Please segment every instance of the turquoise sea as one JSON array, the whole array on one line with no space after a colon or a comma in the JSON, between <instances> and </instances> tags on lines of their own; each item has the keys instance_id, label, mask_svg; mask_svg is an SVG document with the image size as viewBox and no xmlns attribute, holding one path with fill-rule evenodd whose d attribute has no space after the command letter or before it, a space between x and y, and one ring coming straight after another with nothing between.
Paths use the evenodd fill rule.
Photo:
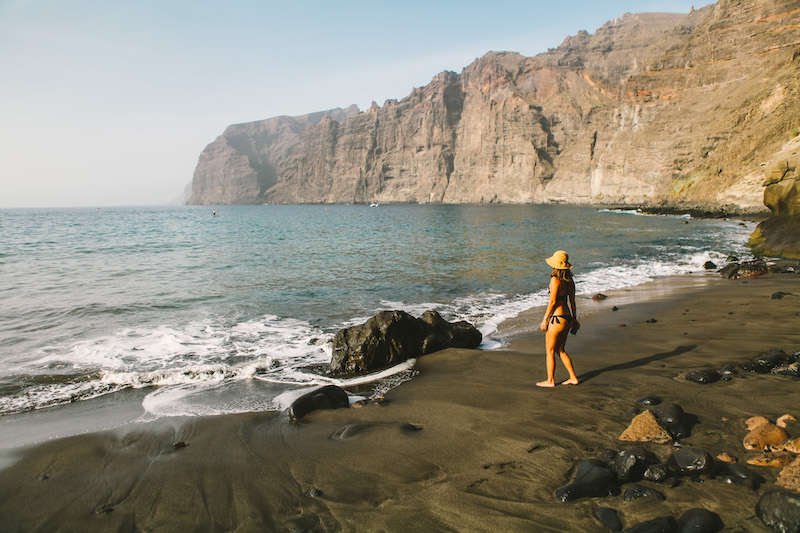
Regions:
<instances>
[{"instance_id":1,"label":"turquoise sea","mask_svg":"<svg viewBox=\"0 0 800 533\"><path fill-rule=\"evenodd\" d=\"M514 206L384 205L378 207L313 205L216 207L176 207L49 209L0 209L0 428L16 426L15 420L45 412L54 420L65 405L84 413L124 399L133 419L212 414L283 408L287 398L309 386L330 381L320 369L330 360L330 340L338 329L362 322L382 309L402 309L416 315L435 308L448 320L470 320L484 332L486 350L506 344L501 321L545 302L549 270L543 260L559 248L569 252L581 294L640 284L661 276L700 271L707 259L722 264L728 255L749 256L744 243L754 227L737 221L644 215L582 207L547 205ZM378 392L412 376L414 370L408 369L373 383Z\"/></svg>"}]
</instances>

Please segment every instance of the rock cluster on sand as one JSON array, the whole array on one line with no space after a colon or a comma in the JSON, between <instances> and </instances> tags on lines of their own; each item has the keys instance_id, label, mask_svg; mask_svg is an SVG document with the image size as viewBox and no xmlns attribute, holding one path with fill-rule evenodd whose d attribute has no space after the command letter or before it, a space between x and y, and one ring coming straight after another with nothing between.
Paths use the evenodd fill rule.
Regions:
<instances>
[{"instance_id":1,"label":"rock cluster on sand","mask_svg":"<svg viewBox=\"0 0 800 533\"><path fill-rule=\"evenodd\" d=\"M730 381L737 373L737 368L746 372L761 374L773 374L800 377L800 350L789 354L781 349L773 349L744 362L726 365L720 369L697 369L689 372L685 375L686 380L701 384L710 384L721 380Z\"/></svg>"},{"instance_id":2,"label":"rock cluster on sand","mask_svg":"<svg viewBox=\"0 0 800 533\"><path fill-rule=\"evenodd\" d=\"M661 444L671 442L672 438L665 428L658 421L651 411L646 410L633 418L628 428L620 435L619 439L624 441L645 442L653 442Z\"/></svg>"},{"instance_id":3,"label":"rock cluster on sand","mask_svg":"<svg viewBox=\"0 0 800 533\"><path fill-rule=\"evenodd\" d=\"M736 262L730 263L718 271L722 276L731 279L737 279L755 277L769 273L768 265L763 261L757 260L755 261L749 261L741 263Z\"/></svg>"},{"instance_id":4,"label":"rock cluster on sand","mask_svg":"<svg viewBox=\"0 0 800 533\"><path fill-rule=\"evenodd\" d=\"M704 450L688 447L676 449L665 464L655 454L637 446L630 450L605 450L600 458L583 460L577 464L574 478L570 484L556 491L556 498L563 502L586 498L595 498L622 495L624 501L647 499L655 501L664 501L668 498L663 492L640 482L644 480L670 487L680 484L679 478L683 476L696 477L702 475L712 476L719 475L731 483L745 485L755 489L764 481L762 477L739 465L719 467L712 457ZM678 520L671 516L661 516L630 527L623 531L699 531L716 532L723 528L723 521L717 514L707 510L698 508L686 511ZM615 509L608 507L599 507L596 512L597 519L610 531L621 531L623 526Z\"/></svg>"},{"instance_id":5,"label":"rock cluster on sand","mask_svg":"<svg viewBox=\"0 0 800 533\"><path fill-rule=\"evenodd\" d=\"M625 502L644 498L663 502L669 495L640 481L656 483L666 487L679 487L682 477L701 482L702 477L744 487L754 491L767 481L764 477L738 462L737 458L725 451L720 451L716 458L706 450L692 446L677 446L663 462L655 453L640 447L629 450L606 450L600 457L579 462L572 482L556 491L556 498L564 502L582 498L595 498L622 495ZM763 467L783 467L774 488L768 490L758 501L756 512L763 522L777 532L800 530L800 457L796 457L800 440L789 435L800 426L794 416L787 414L778 418L774 423L762 416L754 416L746 420L747 433L742 442L744 450L760 452L746 462ZM639 399L640 406L646 399L650 408L635 416L629 426L620 436L620 440L654 443L668 443L689 437L694 417L687 414L676 404L661 404L660 400L649 394ZM692 509L678 519L670 516L661 516L630 527L623 531L721 531L724 526L719 516L704 509ZM597 519L611 531L622 531L622 524L616 511L609 507L600 507L596 513ZM766 355L756 360L773 360L781 357Z\"/></svg>"},{"instance_id":6,"label":"rock cluster on sand","mask_svg":"<svg viewBox=\"0 0 800 533\"><path fill-rule=\"evenodd\" d=\"M620 436L618 440L641 442L653 442L662 444L671 442L678 439L688 437L696 417L686 414L681 407L675 404L662 404L658 404L634 417L630 424Z\"/></svg>"},{"instance_id":7,"label":"rock cluster on sand","mask_svg":"<svg viewBox=\"0 0 800 533\"><path fill-rule=\"evenodd\" d=\"M730 259L734 259L717 271L721 276L730 279L736 279L757 277L769 273L795 274L800 273L800 261L786 259L768 263L763 260L756 260L740 262L735 258Z\"/></svg>"},{"instance_id":8,"label":"rock cluster on sand","mask_svg":"<svg viewBox=\"0 0 800 533\"><path fill-rule=\"evenodd\" d=\"M336 334L333 340L333 352L330 368L332 374L351 374L385 368L407 360L448 348L477 348L482 340L482 335L473 325L463 321L451 323L445 320L436 311L428 310L419 319L403 311L382 311L362 325L343 329Z\"/></svg>"},{"instance_id":9,"label":"rock cluster on sand","mask_svg":"<svg viewBox=\"0 0 800 533\"><path fill-rule=\"evenodd\" d=\"M780 417L773 423L763 416L753 416L745 422L748 432L743 441L743 447L748 450L754 450L762 452L748 459L747 463L770 467L783 467L778 476L775 489L771 489L764 493L757 503L756 512L763 522L777 532L800 531L800 468L800 457L795 457L799 450L794 446L798 438L792 439L787 431L792 422L797 422L794 416L787 414Z\"/></svg>"},{"instance_id":10,"label":"rock cluster on sand","mask_svg":"<svg viewBox=\"0 0 800 533\"><path fill-rule=\"evenodd\" d=\"M748 464L773 467L787 467L781 474L782 481L777 484L789 488L793 486L800 487L800 480L797 476L797 466L788 467L797 463L796 455L800 454L800 437L792 438L787 429L792 422L797 422L794 416L788 414L780 417L773 423L761 416L752 417L746 421L748 432L743 440L743 445L746 450L761 452L757 455L752 456L747 460Z\"/></svg>"}]
</instances>

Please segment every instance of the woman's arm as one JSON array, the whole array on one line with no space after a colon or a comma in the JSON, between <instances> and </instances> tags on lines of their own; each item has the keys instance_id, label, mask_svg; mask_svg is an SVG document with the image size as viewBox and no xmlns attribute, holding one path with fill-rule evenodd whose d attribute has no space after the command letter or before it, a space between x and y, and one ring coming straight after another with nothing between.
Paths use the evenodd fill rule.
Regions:
<instances>
[{"instance_id":1,"label":"woman's arm","mask_svg":"<svg viewBox=\"0 0 800 533\"><path fill-rule=\"evenodd\" d=\"M547 308L542 322L540 327L542 331L546 331L548 321L556 305L556 301L558 290L560 283L558 279L554 277L551 277L549 291L549 300Z\"/></svg>"},{"instance_id":2,"label":"woman's arm","mask_svg":"<svg viewBox=\"0 0 800 533\"><path fill-rule=\"evenodd\" d=\"M575 289L575 285L574 280L570 285L570 303L571 313L573 320L577 322L577 313L576 304Z\"/></svg>"}]
</instances>

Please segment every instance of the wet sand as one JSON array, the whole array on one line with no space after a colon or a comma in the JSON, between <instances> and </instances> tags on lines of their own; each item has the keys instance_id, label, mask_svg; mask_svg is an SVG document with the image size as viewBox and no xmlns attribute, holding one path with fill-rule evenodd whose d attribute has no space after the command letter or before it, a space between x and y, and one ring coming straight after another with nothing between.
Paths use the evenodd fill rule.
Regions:
<instances>
[{"instance_id":1,"label":"wet sand","mask_svg":"<svg viewBox=\"0 0 800 533\"><path fill-rule=\"evenodd\" d=\"M605 302L579 301L582 329L567 344L582 384L542 390L533 384L544 378L543 335L534 331L541 317L538 309L507 325L520 337L506 349L496 351L446 350L418 360L419 375L386 394L386 404L312 413L297 423L289 423L285 414L259 413L174 420L67 438L24 449L0 475L0 531L434 531L606 531L594 515L598 506L617 509L625 527L663 515L679 516L692 507L704 507L719 514L729 530L768 531L753 511L760 494L774 483L778 469L750 467L768 480L758 491L712 479L699 483L685 480L677 487L650 484L668 496L665 502L649 499L627 502L620 496L560 502L554 492L571 481L575 462L596 457L605 449L630 449L635 445L619 441L639 397L653 393L700 419L682 444L702 447L714 455L726 451L744 460L745 419L756 414L773 419L787 412L800 417L800 379L740 373L734 380L699 386L682 378L690 370L741 362L776 347L792 352L800 349L800 283L798 274L774 274L749 280L725 280L712 275L671 279L626 291L609 292ZM644 445L665 460L673 450L670 445ZM565 369L557 365L556 379L566 379ZM795 294L772 300L776 290Z\"/></svg>"}]
</instances>

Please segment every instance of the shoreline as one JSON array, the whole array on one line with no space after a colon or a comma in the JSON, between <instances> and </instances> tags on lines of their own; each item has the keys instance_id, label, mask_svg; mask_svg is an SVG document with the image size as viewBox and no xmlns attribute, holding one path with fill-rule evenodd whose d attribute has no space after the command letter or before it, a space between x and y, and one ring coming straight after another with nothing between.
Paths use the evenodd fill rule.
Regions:
<instances>
[{"instance_id":1,"label":"shoreline","mask_svg":"<svg viewBox=\"0 0 800 533\"><path fill-rule=\"evenodd\" d=\"M79 435L139 427L164 418L169 420L194 419L193 415L158 416L150 417L142 405L143 400L152 392L151 388L127 389L90 399L0 417L0 432L3 436L0 446L0 468L12 462L9 458L20 450L54 441ZM581 320L592 314L609 310L612 306L659 301L666 297L699 289L720 278L708 270L691 273L666 276L637 285L604 291L610 299L603 301L593 301L591 292L577 295ZM488 351L513 349L517 342L522 342L522 349L532 349L524 344L527 338L541 334L538 328L544 306L535 306L499 323L492 342L500 346L481 349ZM345 387L352 392L362 395L369 387L369 383L360 387ZM233 385L233 395L240 387L259 386L263 384L242 382ZM198 415L207 417L241 414L233 413ZM576 337L571 337L570 345Z\"/></svg>"},{"instance_id":2,"label":"shoreline","mask_svg":"<svg viewBox=\"0 0 800 533\"><path fill-rule=\"evenodd\" d=\"M774 419L795 409L798 380L785 376L739 374L730 381L701 385L682 379L688 371L744 361L777 347L790 352L800 349L800 275L772 274L748 280L731 280L699 273L608 292L608 299L595 303L588 295L579 299L580 332L566 344L582 384L546 390L534 386L544 373L544 337L525 328L539 323L541 311L533 308L502 329L517 333L509 346L491 351L448 349L417 360L417 377L386 393L387 404L313 413L291 425L284 413L262 412L187 419L161 419L151 423L69 437L16 450L0 481L0 530L107 529L314 530L472 530L605 531L593 514L598 506L617 508L625 526L700 506L718 513L727 527L769 532L754 513L755 501L776 479L778 469L750 467L768 480L757 492L715 480L659 488L667 501L625 501L619 496L559 502L554 491L570 482L575 461L596 457L605 449L631 449L631 444L616 440L631 420L630 412L643 394L655 394L680 406L699 420L682 444L705 448L713 455L725 451L744 459L744 420L758 414ZM646 443L644 447L665 460L672 447ZM792 294L779 300L770 298L776 290ZM566 374L557 362L556 379Z\"/></svg>"}]
</instances>

